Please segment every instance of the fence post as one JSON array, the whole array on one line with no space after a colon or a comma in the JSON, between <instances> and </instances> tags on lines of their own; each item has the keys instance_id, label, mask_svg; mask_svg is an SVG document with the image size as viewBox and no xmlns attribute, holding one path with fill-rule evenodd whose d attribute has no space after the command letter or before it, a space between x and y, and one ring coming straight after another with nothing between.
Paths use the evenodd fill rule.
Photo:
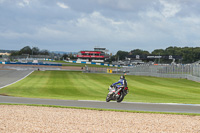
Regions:
<instances>
[{"instance_id":1,"label":"fence post","mask_svg":"<svg viewBox=\"0 0 200 133\"><path fill-rule=\"evenodd\" d=\"M200 65L198 65L198 77L200 77Z\"/></svg>"},{"instance_id":2,"label":"fence post","mask_svg":"<svg viewBox=\"0 0 200 133\"><path fill-rule=\"evenodd\" d=\"M184 67L185 66L181 65L182 73L183 75L183 71Z\"/></svg>"}]
</instances>

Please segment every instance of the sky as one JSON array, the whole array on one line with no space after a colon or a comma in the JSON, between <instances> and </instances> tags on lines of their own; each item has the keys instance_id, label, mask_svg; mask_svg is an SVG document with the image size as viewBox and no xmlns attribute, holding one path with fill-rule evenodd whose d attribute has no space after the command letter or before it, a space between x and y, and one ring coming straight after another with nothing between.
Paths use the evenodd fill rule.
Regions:
<instances>
[{"instance_id":1,"label":"sky","mask_svg":"<svg viewBox=\"0 0 200 133\"><path fill-rule=\"evenodd\" d=\"M183 47L200 47L200 0L0 0L0 49L9 50L19 50L25 46L36 47L42 50L45 49L50 51L54 51L77 52L83 50L93 50L94 47L103 47L108 49L110 53L115 53L119 50L128 51L128 52L134 49L141 49L151 52L156 49L164 49L170 46Z\"/></svg>"}]
</instances>

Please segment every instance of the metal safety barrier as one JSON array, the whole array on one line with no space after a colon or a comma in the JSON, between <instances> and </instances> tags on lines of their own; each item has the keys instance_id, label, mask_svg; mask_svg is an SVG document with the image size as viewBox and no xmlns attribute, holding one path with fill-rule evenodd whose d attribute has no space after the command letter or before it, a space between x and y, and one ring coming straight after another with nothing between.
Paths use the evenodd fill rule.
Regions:
<instances>
[{"instance_id":1,"label":"metal safety barrier","mask_svg":"<svg viewBox=\"0 0 200 133\"><path fill-rule=\"evenodd\" d=\"M182 78L195 81L200 82L200 65L198 64L183 64L171 65L165 64L167 65L139 65L128 67L116 68L118 67L113 68L101 67L91 67L85 68L86 71L84 72L101 73L113 73L120 74L125 73L128 75L135 75L152 76L157 77L176 78Z\"/></svg>"},{"instance_id":2,"label":"metal safety barrier","mask_svg":"<svg viewBox=\"0 0 200 133\"><path fill-rule=\"evenodd\" d=\"M176 78L183 78L195 81L200 82L200 65L198 64L189 64L183 65L178 64L176 65L142 65L134 66L126 68L121 68L121 71L128 71L128 74L131 75L137 75L152 76L159 77Z\"/></svg>"}]
</instances>

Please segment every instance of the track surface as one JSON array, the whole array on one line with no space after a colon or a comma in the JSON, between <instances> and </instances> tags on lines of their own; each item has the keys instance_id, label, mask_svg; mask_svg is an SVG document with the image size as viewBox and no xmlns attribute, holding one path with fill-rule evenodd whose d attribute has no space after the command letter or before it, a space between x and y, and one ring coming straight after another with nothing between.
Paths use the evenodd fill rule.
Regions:
<instances>
[{"instance_id":1,"label":"track surface","mask_svg":"<svg viewBox=\"0 0 200 133\"><path fill-rule=\"evenodd\" d=\"M200 105L186 104L165 104L145 103L136 103L124 102L120 103L112 102L107 103L102 101L103 102L97 101L82 101L64 100L48 99L28 98L16 97L4 96L0 96L0 103L5 103L24 104L33 104L52 105L64 106L79 107L98 108L108 109L127 110L145 111L160 112L167 112L186 113L199 113L200 115ZM6 70L0 70L0 88L6 85L19 80L29 74L32 71L26 71Z\"/></svg>"},{"instance_id":2,"label":"track surface","mask_svg":"<svg viewBox=\"0 0 200 133\"><path fill-rule=\"evenodd\" d=\"M23 78L28 75L28 74L32 72L32 70L24 70L26 71L18 70L20 71L16 70L0 70L0 89L5 86L13 83Z\"/></svg>"},{"instance_id":3,"label":"track surface","mask_svg":"<svg viewBox=\"0 0 200 133\"><path fill-rule=\"evenodd\" d=\"M132 103L124 102L120 103L112 102L107 103L102 101L103 102L97 101L81 101L65 100L47 99L29 98L14 97L4 96L0 96L0 103L8 103L33 104L52 105L64 106L79 107L98 108L108 109L127 110L145 111L160 112L167 112L186 113L200 113L200 105L196 105L180 104L163 104L145 103Z\"/></svg>"}]
</instances>

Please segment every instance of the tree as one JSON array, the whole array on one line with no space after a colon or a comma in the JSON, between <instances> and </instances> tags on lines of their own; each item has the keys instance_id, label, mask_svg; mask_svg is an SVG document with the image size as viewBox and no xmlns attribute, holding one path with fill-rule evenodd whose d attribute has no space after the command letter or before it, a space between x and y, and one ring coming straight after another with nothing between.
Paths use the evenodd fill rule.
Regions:
<instances>
[{"instance_id":1,"label":"tree","mask_svg":"<svg viewBox=\"0 0 200 133\"><path fill-rule=\"evenodd\" d=\"M19 51L19 55L27 54L31 55L32 53L32 49L28 46L26 46Z\"/></svg>"},{"instance_id":2,"label":"tree","mask_svg":"<svg viewBox=\"0 0 200 133\"><path fill-rule=\"evenodd\" d=\"M124 60L126 56L127 57L129 54L129 52L123 51L119 50L121 51L118 51L116 55L119 59L120 60Z\"/></svg>"},{"instance_id":3,"label":"tree","mask_svg":"<svg viewBox=\"0 0 200 133\"><path fill-rule=\"evenodd\" d=\"M66 60L68 56L67 54L63 54L61 58Z\"/></svg>"},{"instance_id":4,"label":"tree","mask_svg":"<svg viewBox=\"0 0 200 133\"><path fill-rule=\"evenodd\" d=\"M38 47L33 47L32 50L33 55L38 55L40 51Z\"/></svg>"},{"instance_id":5,"label":"tree","mask_svg":"<svg viewBox=\"0 0 200 133\"><path fill-rule=\"evenodd\" d=\"M117 56L116 55L111 55L113 56L109 56L111 57L105 61L111 63L113 62L111 61L117 61Z\"/></svg>"},{"instance_id":6,"label":"tree","mask_svg":"<svg viewBox=\"0 0 200 133\"><path fill-rule=\"evenodd\" d=\"M166 48L164 53L166 54L164 55L181 55L181 48L179 47L175 47L169 46L171 47Z\"/></svg>"},{"instance_id":7,"label":"tree","mask_svg":"<svg viewBox=\"0 0 200 133\"><path fill-rule=\"evenodd\" d=\"M49 55L49 51L47 50L42 50L38 53L41 55Z\"/></svg>"},{"instance_id":8,"label":"tree","mask_svg":"<svg viewBox=\"0 0 200 133\"><path fill-rule=\"evenodd\" d=\"M67 56L71 59L76 59L78 58L74 56L73 53L71 53Z\"/></svg>"},{"instance_id":9,"label":"tree","mask_svg":"<svg viewBox=\"0 0 200 133\"><path fill-rule=\"evenodd\" d=\"M153 53L150 54L155 55L165 55L165 50L161 49L157 49L151 52Z\"/></svg>"},{"instance_id":10,"label":"tree","mask_svg":"<svg viewBox=\"0 0 200 133\"><path fill-rule=\"evenodd\" d=\"M182 47L184 48L178 47L173 47L171 46L165 49L166 50L160 49L155 50L151 53L154 55L164 55L168 56L170 55L177 56L181 56L182 58L182 63L192 63L199 60L200 58L200 47ZM161 62L169 63L170 61L171 60L165 59L161 59Z\"/></svg>"},{"instance_id":11,"label":"tree","mask_svg":"<svg viewBox=\"0 0 200 133\"><path fill-rule=\"evenodd\" d=\"M183 49L182 47L182 53L181 54L183 58L183 63L191 63L197 60L196 56L195 58L195 53L193 52L195 48L196 49L197 48L188 47L184 47Z\"/></svg>"},{"instance_id":12,"label":"tree","mask_svg":"<svg viewBox=\"0 0 200 133\"><path fill-rule=\"evenodd\" d=\"M142 50L138 49L133 49L135 50L131 50L130 53L132 55L149 55L151 54L147 51Z\"/></svg>"},{"instance_id":13,"label":"tree","mask_svg":"<svg viewBox=\"0 0 200 133\"><path fill-rule=\"evenodd\" d=\"M196 47L193 51L194 57L195 57L195 61L196 61L200 60L200 47Z\"/></svg>"},{"instance_id":14,"label":"tree","mask_svg":"<svg viewBox=\"0 0 200 133\"><path fill-rule=\"evenodd\" d=\"M11 54L11 56L18 56L19 55L19 51L12 51Z\"/></svg>"}]
</instances>

